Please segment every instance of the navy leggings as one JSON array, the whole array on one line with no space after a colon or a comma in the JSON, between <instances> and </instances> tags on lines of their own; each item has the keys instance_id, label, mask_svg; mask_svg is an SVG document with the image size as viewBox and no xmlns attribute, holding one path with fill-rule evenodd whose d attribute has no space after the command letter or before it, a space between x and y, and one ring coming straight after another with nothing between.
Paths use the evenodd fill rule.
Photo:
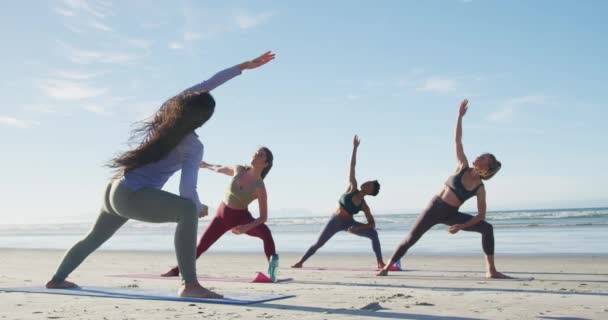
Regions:
<instances>
[{"instance_id":1,"label":"navy leggings","mask_svg":"<svg viewBox=\"0 0 608 320\"><path fill-rule=\"evenodd\" d=\"M353 219L344 219L334 215L325 226L318 238L317 242L312 246L311 246L301 260L302 264L320 248L332 237L337 233L341 231L346 231L351 227L363 226L364 224L356 221ZM353 232L353 234L370 239L372 242L373 251L378 259L382 259L381 247L377 231L374 229L369 228Z\"/></svg>"},{"instance_id":2,"label":"navy leggings","mask_svg":"<svg viewBox=\"0 0 608 320\"><path fill-rule=\"evenodd\" d=\"M457 207L450 206L436 195L431 201L427 207L418 218L407 237L401 242L392 256L391 261L395 262L402 258L406 253L408 249L414 245L422 236L426 232L435 225L440 223L448 225L461 224L465 223L474 217L471 215L459 212ZM492 225L485 221L481 221L473 225L462 230L482 233L482 245L484 253L489 256L494 255L494 237Z\"/></svg>"}]
</instances>

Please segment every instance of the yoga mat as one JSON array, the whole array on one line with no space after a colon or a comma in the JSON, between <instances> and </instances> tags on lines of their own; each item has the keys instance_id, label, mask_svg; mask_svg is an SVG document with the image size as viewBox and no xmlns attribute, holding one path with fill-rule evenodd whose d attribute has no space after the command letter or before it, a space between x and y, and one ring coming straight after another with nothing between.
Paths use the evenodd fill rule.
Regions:
<instances>
[{"instance_id":1,"label":"yoga mat","mask_svg":"<svg viewBox=\"0 0 608 320\"><path fill-rule=\"evenodd\" d=\"M312 270L321 271L319 270L336 271L370 271L375 272L380 271L379 269L375 268L360 268L340 267L304 267L300 268L290 268L293 269ZM390 271L393 272L399 272L404 270L398 270L394 269Z\"/></svg>"},{"instance_id":2,"label":"yoga mat","mask_svg":"<svg viewBox=\"0 0 608 320\"><path fill-rule=\"evenodd\" d=\"M0 291L9 292L37 293L44 294L53 294L83 296L96 297L148 300L162 300L169 301L192 302L219 304L244 305L271 301L295 297L295 295L265 294L244 293L232 292L222 293L225 297L221 299L185 298L178 297L176 290L133 288L99 287L92 287L81 287L69 289L48 289L44 287L26 287L0 288Z\"/></svg>"},{"instance_id":3,"label":"yoga mat","mask_svg":"<svg viewBox=\"0 0 608 320\"><path fill-rule=\"evenodd\" d=\"M229 277L219 276L203 275L199 275L197 279L204 281L236 282L253 283L256 278L256 275L250 278L244 277ZM148 279L176 280L182 279L179 277L162 277L157 274L136 274L128 274L106 275L109 277L131 278ZM281 278L276 281L279 282L283 282L292 281L294 278ZM263 281L258 283L264 283Z\"/></svg>"}]
</instances>

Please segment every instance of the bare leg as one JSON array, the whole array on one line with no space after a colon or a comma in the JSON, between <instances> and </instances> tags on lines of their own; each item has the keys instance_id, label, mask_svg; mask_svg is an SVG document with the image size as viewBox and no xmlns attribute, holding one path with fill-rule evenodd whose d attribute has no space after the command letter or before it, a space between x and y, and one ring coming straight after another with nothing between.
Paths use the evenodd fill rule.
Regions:
<instances>
[{"instance_id":1,"label":"bare leg","mask_svg":"<svg viewBox=\"0 0 608 320\"><path fill-rule=\"evenodd\" d=\"M505 279L510 279L513 278L497 271L495 265L494 260L494 256L492 255L487 255L485 256L486 262L486 278Z\"/></svg>"},{"instance_id":2,"label":"bare leg","mask_svg":"<svg viewBox=\"0 0 608 320\"><path fill-rule=\"evenodd\" d=\"M390 268L396 261L392 260L394 259L392 257L376 275L377 276L387 276Z\"/></svg>"}]
</instances>

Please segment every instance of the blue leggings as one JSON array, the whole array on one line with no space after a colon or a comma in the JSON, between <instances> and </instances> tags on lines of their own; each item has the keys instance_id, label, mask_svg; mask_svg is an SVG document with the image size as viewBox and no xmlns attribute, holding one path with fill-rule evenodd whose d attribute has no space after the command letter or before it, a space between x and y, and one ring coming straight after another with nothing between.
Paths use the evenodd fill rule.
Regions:
<instances>
[{"instance_id":1,"label":"blue leggings","mask_svg":"<svg viewBox=\"0 0 608 320\"><path fill-rule=\"evenodd\" d=\"M328 222L322 230L316 243L310 247L300 261L303 263L328 241L333 236L340 231L346 231L351 227L363 226L363 224L352 219L347 220L334 215ZM377 231L371 228L352 232L357 235L368 238L372 241L372 247L377 259L382 259L381 247Z\"/></svg>"}]
</instances>

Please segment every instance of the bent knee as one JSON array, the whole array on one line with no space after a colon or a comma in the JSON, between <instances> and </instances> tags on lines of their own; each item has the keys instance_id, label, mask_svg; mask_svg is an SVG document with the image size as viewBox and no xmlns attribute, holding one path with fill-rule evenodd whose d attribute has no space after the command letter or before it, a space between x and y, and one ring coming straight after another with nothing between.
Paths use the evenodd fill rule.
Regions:
<instances>
[{"instance_id":1,"label":"bent knee","mask_svg":"<svg viewBox=\"0 0 608 320\"><path fill-rule=\"evenodd\" d=\"M493 225L489 223L484 221L483 223L483 227L482 232L487 233L493 233Z\"/></svg>"}]
</instances>

